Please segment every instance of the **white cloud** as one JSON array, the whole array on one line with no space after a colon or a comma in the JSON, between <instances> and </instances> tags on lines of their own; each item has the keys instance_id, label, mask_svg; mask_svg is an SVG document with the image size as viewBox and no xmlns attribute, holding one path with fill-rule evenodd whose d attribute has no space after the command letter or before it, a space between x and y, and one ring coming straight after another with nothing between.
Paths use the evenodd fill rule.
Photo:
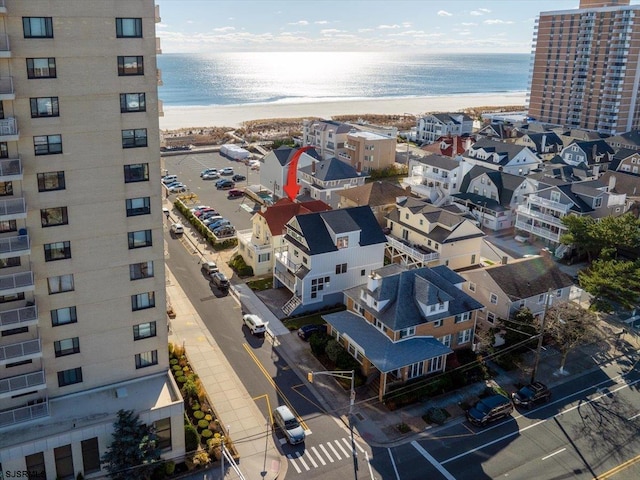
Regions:
<instances>
[{"instance_id":1,"label":"white cloud","mask_svg":"<svg viewBox=\"0 0 640 480\"><path fill-rule=\"evenodd\" d=\"M403 22L401 27L408 28L412 27L412 24L409 22Z\"/></svg>"},{"instance_id":2,"label":"white cloud","mask_svg":"<svg viewBox=\"0 0 640 480\"><path fill-rule=\"evenodd\" d=\"M306 20L300 20L296 22L291 22L287 24L289 25L302 25L304 26L309 24L310 23Z\"/></svg>"},{"instance_id":3,"label":"white cloud","mask_svg":"<svg viewBox=\"0 0 640 480\"><path fill-rule=\"evenodd\" d=\"M396 24L391 25L387 25L383 24L384 25L380 25L376 28L381 29L395 29L400 28L400 25Z\"/></svg>"},{"instance_id":4,"label":"white cloud","mask_svg":"<svg viewBox=\"0 0 640 480\"><path fill-rule=\"evenodd\" d=\"M330 23L329 22L325 20L321 20L319 21L315 21L314 24L322 25Z\"/></svg>"},{"instance_id":5,"label":"white cloud","mask_svg":"<svg viewBox=\"0 0 640 480\"><path fill-rule=\"evenodd\" d=\"M358 33L362 33L374 31L374 29L370 28L360 28L362 29L358 29Z\"/></svg>"},{"instance_id":6,"label":"white cloud","mask_svg":"<svg viewBox=\"0 0 640 480\"><path fill-rule=\"evenodd\" d=\"M464 26L476 26L479 24L472 22L462 22L461 25Z\"/></svg>"},{"instance_id":7,"label":"white cloud","mask_svg":"<svg viewBox=\"0 0 640 480\"><path fill-rule=\"evenodd\" d=\"M498 19L487 19L489 20L484 20L483 23L489 25L508 24L513 24L513 21L506 21Z\"/></svg>"},{"instance_id":8,"label":"white cloud","mask_svg":"<svg viewBox=\"0 0 640 480\"><path fill-rule=\"evenodd\" d=\"M156 28L166 28L170 25L162 23L157 23L156 26Z\"/></svg>"},{"instance_id":9,"label":"white cloud","mask_svg":"<svg viewBox=\"0 0 640 480\"><path fill-rule=\"evenodd\" d=\"M449 12L444 10L441 10L437 12L438 17L439 16L444 16L449 17L453 15L453 14Z\"/></svg>"},{"instance_id":10,"label":"white cloud","mask_svg":"<svg viewBox=\"0 0 640 480\"><path fill-rule=\"evenodd\" d=\"M229 26L225 26L227 27L222 27L211 29L215 32L226 32L235 31L235 27Z\"/></svg>"},{"instance_id":11,"label":"white cloud","mask_svg":"<svg viewBox=\"0 0 640 480\"><path fill-rule=\"evenodd\" d=\"M470 15L475 16L481 16L488 13L491 13L491 10L484 8L480 8L470 12Z\"/></svg>"},{"instance_id":12,"label":"white cloud","mask_svg":"<svg viewBox=\"0 0 640 480\"><path fill-rule=\"evenodd\" d=\"M467 30L463 30L465 31L460 31L458 34L462 36L464 36L471 35L471 31Z\"/></svg>"},{"instance_id":13,"label":"white cloud","mask_svg":"<svg viewBox=\"0 0 640 480\"><path fill-rule=\"evenodd\" d=\"M330 35L339 33L343 33L344 31L336 29L323 29L319 32L323 35Z\"/></svg>"}]
</instances>

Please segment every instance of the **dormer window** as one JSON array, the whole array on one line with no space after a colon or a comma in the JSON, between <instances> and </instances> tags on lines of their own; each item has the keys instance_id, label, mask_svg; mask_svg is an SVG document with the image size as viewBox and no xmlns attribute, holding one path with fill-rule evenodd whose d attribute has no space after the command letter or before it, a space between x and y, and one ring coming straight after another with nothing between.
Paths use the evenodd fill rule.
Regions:
<instances>
[{"instance_id":1,"label":"dormer window","mask_svg":"<svg viewBox=\"0 0 640 480\"><path fill-rule=\"evenodd\" d=\"M552 192L550 192L550 197L551 201L560 203L560 192L554 191Z\"/></svg>"},{"instance_id":2,"label":"dormer window","mask_svg":"<svg viewBox=\"0 0 640 480\"><path fill-rule=\"evenodd\" d=\"M336 245L338 249L347 248L348 248L348 236L341 236L336 239Z\"/></svg>"},{"instance_id":3,"label":"dormer window","mask_svg":"<svg viewBox=\"0 0 640 480\"><path fill-rule=\"evenodd\" d=\"M594 207L592 208L600 208L602 205L602 197L598 197L594 199Z\"/></svg>"}]
</instances>

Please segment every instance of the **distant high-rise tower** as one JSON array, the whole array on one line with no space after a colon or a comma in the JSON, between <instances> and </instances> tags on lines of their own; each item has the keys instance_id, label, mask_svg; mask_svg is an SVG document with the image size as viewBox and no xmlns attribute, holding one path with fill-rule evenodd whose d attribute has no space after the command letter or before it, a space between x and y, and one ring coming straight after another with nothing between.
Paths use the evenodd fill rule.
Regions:
<instances>
[{"instance_id":1,"label":"distant high-rise tower","mask_svg":"<svg viewBox=\"0 0 640 480\"><path fill-rule=\"evenodd\" d=\"M581 0L579 9L540 13L534 33L535 53L532 68L529 103L529 115L538 121L558 124L572 128L582 128L608 134L622 133L640 127L640 100L638 96L640 88L640 5L630 6L630 0Z\"/></svg>"},{"instance_id":2,"label":"distant high-rise tower","mask_svg":"<svg viewBox=\"0 0 640 480\"><path fill-rule=\"evenodd\" d=\"M79 473L100 475L100 456L107 450L117 409L133 409L144 423L155 425L164 452L170 457L184 455L183 402L168 369L162 200L161 196L156 55L159 50L154 28L159 14L152 0L0 0L0 469L7 478L29 472L29 478L75 478Z\"/></svg>"}]
</instances>

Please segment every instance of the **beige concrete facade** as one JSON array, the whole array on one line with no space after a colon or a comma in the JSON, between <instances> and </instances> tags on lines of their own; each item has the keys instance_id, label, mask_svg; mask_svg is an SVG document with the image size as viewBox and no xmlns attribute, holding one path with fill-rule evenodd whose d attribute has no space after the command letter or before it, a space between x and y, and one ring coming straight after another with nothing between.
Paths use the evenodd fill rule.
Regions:
<instances>
[{"instance_id":1,"label":"beige concrete facade","mask_svg":"<svg viewBox=\"0 0 640 480\"><path fill-rule=\"evenodd\" d=\"M640 43L640 5L631 5L626 1L580 1L580 9L546 12L540 14L534 35L535 50L530 89L529 116L539 121L575 128L582 128L608 134L614 134L636 129L640 124L640 113L638 109L638 87Z\"/></svg>"},{"instance_id":2,"label":"beige concrete facade","mask_svg":"<svg viewBox=\"0 0 640 480\"><path fill-rule=\"evenodd\" d=\"M373 170L381 170L395 164L395 150L397 142L395 138L391 138L375 133L363 131L348 133L346 138L345 147L346 151L338 156L339 159L348 163L357 170L367 173Z\"/></svg>"},{"instance_id":3,"label":"beige concrete facade","mask_svg":"<svg viewBox=\"0 0 640 480\"><path fill-rule=\"evenodd\" d=\"M161 200L156 55L158 48L155 30L158 12L152 0L121 1L73 0L62 2L5 0L0 31L9 41L0 46L0 84L11 89L0 88L4 118L0 120L0 142L5 143L0 161L0 184L5 196L0 199L1 248L0 317L0 406L0 460L4 470L44 469L48 478L72 478L81 472L88 478L101 472L94 464L85 472L82 442L94 442L101 456L110 443L110 431L118 408L134 408L147 423L170 422L171 440L165 450L170 457L184 453L180 395L168 372L163 228ZM154 377L157 388L141 388ZM103 391L100 403L89 401ZM9 167L21 165L19 175ZM82 403L81 411L68 407ZM144 171L143 177L136 177L133 172ZM146 392L132 399L134 391Z\"/></svg>"}]
</instances>

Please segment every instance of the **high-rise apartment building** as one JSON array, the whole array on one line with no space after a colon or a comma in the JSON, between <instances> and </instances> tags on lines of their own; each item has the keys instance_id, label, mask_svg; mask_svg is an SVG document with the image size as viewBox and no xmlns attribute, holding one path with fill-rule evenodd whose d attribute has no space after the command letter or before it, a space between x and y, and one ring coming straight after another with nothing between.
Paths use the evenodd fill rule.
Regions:
<instances>
[{"instance_id":1,"label":"high-rise apartment building","mask_svg":"<svg viewBox=\"0 0 640 480\"><path fill-rule=\"evenodd\" d=\"M145 423L155 425L166 458L184 454L183 411L181 396L168 370L163 228L161 201L156 54L160 49L154 32L159 13L152 0L0 0L0 471L7 472L30 471L30 478L75 478L81 471L86 478L101 476L99 460L111 441L112 426L118 409L133 409Z\"/></svg>"},{"instance_id":2,"label":"high-rise apartment building","mask_svg":"<svg viewBox=\"0 0 640 480\"><path fill-rule=\"evenodd\" d=\"M638 97L640 77L640 5L630 5L630 0L580 0L579 8L574 10L542 12L537 22L534 35L535 51L532 68L529 105L529 115L536 120L569 127L586 129L608 134L614 134L640 128L640 102Z\"/></svg>"}]
</instances>

